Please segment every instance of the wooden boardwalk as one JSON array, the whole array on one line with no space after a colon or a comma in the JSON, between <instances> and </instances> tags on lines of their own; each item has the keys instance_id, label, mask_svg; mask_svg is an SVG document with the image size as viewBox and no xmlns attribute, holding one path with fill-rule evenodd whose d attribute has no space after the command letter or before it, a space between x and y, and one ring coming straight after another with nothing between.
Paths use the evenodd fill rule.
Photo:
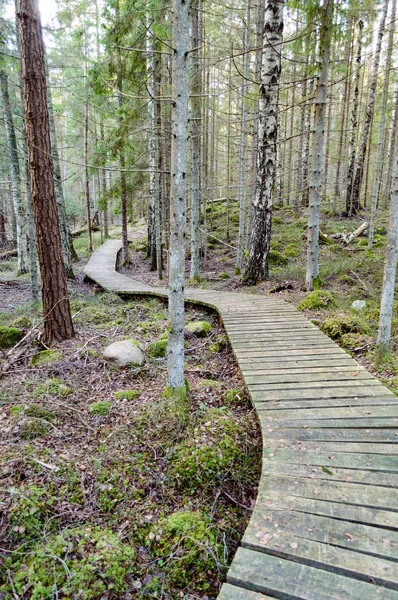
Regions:
<instances>
[{"instance_id":1,"label":"wooden boardwalk","mask_svg":"<svg viewBox=\"0 0 398 600\"><path fill-rule=\"evenodd\" d=\"M290 305L278 299L244 294L188 289L186 293L187 300L216 308L221 317L260 421L263 438L263 466L256 507L217 600L398 600L398 398ZM119 293L167 296L167 289L149 287L115 271L116 257L122 243L113 240L107 242L93 254L85 269L85 275L105 289Z\"/></svg>"}]
</instances>

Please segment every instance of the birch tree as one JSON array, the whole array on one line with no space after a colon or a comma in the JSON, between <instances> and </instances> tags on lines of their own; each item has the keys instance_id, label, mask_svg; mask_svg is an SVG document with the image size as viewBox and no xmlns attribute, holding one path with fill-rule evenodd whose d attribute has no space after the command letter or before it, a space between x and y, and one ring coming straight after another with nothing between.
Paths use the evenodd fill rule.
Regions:
<instances>
[{"instance_id":1,"label":"birch tree","mask_svg":"<svg viewBox=\"0 0 398 600\"><path fill-rule=\"evenodd\" d=\"M392 185L390 207L389 227L385 262L380 311L379 325L377 341L377 347L380 360L385 359L389 352L390 348L392 319L397 265L398 257L398 150L395 148L394 161L394 170L392 180ZM396 92L396 110L398 110L398 86Z\"/></svg>"},{"instance_id":2,"label":"birch tree","mask_svg":"<svg viewBox=\"0 0 398 600\"><path fill-rule=\"evenodd\" d=\"M200 168L201 162L200 145L201 93L201 72L199 62L199 10L200 4L199 0L195 0L192 5L192 50L191 54L192 58L192 76L191 121L192 125L191 134L192 156L191 197L191 265L190 278L199 279L200 273Z\"/></svg>"},{"instance_id":3,"label":"birch tree","mask_svg":"<svg viewBox=\"0 0 398 600\"><path fill-rule=\"evenodd\" d=\"M319 221L321 190L321 178L324 149L327 96L327 89L328 83L334 4L333 0L323 0L320 33L320 60L317 86L314 103L315 107L315 129L313 140L312 161L309 192L309 215L307 239L307 260L306 283L307 290L312 290L319 275Z\"/></svg>"},{"instance_id":4,"label":"birch tree","mask_svg":"<svg viewBox=\"0 0 398 600\"><path fill-rule=\"evenodd\" d=\"M39 262L42 281L42 291L44 318L44 337L48 344L55 340L60 341L71 338L74 334L65 271L63 262L54 184L46 85L43 37L37 0L20 0L17 14L20 30L20 37L25 106L24 107L32 197L37 238Z\"/></svg>"},{"instance_id":5,"label":"birch tree","mask_svg":"<svg viewBox=\"0 0 398 600\"><path fill-rule=\"evenodd\" d=\"M259 117L256 191L253 203L253 218L249 257L243 280L246 285L254 285L261 279L268 275L268 255L270 247L272 212L272 199L277 163L278 102L281 67L281 49L283 29L283 20L284 0L270 0L266 2L263 36L263 57L261 71L261 78L258 113Z\"/></svg>"},{"instance_id":6,"label":"birch tree","mask_svg":"<svg viewBox=\"0 0 398 600\"><path fill-rule=\"evenodd\" d=\"M188 63L190 46L189 0L173 0L173 47L172 70L172 138L170 232L169 298L169 312L170 328L168 348L168 385L173 393L186 393L184 377L184 294L186 207L187 181L188 122L189 88Z\"/></svg>"}]
</instances>

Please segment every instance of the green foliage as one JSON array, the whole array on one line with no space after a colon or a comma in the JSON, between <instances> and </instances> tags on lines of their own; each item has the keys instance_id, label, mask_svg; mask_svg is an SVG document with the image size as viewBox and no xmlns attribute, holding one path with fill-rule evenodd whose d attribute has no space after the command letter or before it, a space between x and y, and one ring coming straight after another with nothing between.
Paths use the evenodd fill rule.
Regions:
<instances>
[{"instance_id":1,"label":"green foliage","mask_svg":"<svg viewBox=\"0 0 398 600\"><path fill-rule=\"evenodd\" d=\"M244 393L241 389L228 389L225 393L225 402L227 406L234 406L241 402L245 394Z\"/></svg>"},{"instance_id":2,"label":"green foliage","mask_svg":"<svg viewBox=\"0 0 398 600\"><path fill-rule=\"evenodd\" d=\"M36 540L39 540L42 536L45 525L48 521L51 525L49 519L52 515L52 509L55 499L42 487L34 485L11 489L10 494L12 503L10 510L10 523L13 538L17 541L23 541L29 545ZM56 524L55 519L52 523L55 528Z\"/></svg>"},{"instance_id":3,"label":"green foliage","mask_svg":"<svg viewBox=\"0 0 398 600\"><path fill-rule=\"evenodd\" d=\"M72 389L66 385L62 383L61 379L55 378L45 380L43 383L42 383L34 387L32 394L34 396L39 396L47 394L53 396L66 397L72 393Z\"/></svg>"},{"instance_id":4,"label":"green foliage","mask_svg":"<svg viewBox=\"0 0 398 600\"><path fill-rule=\"evenodd\" d=\"M312 310L332 308L336 306L335 297L333 293L323 290L317 290L313 291L304 298L296 307L300 310Z\"/></svg>"},{"instance_id":5,"label":"green foliage","mask_svg":"<svg viewBox=\"0 0 398 600\"><path fill-rule=\"evenodd\" d=\"M43 419L49 421L50 421L54 418L54 414L46 409L40 406L35 404L32 404L27 407L25 411L25 415L31 417L39 419Z\"/></svg>"},{"instance_id":6,"label":"green foliage","mask_svg":"<svg viewBox=\"0 0 398 600\"><path fill-rule=\"evenodd\" d=\"M30 600L41 600L53 597L55 589L58 596L62 589L62 597L66 599L79 598L79 600L96 600L106 593L117 597L128 590L134 570L136 553L134 548L120 540L119 536L106 527L86 527L65 530L59 535L50 537L44 542L36 546L32 552L19 559L19 569L14 581L16 591L21 595L24 589L29 589ZM9 591L7 585L2 587L4 591Z\"/></svg>"},{"instance_id":7,"label":"green foliage","mask_svg":"<svg viewBox=\"0 0 398 600\"><path fill-rule=\"evenodd\" d=\"M131 400L138 399L141 394L140 390L120 390L115 392L114 391L114 395L117 400L121 400L125 399L130 401Z\"/></svg>"},{"instance_id":8,"label":"green foliage","mask_svg":"<svg viewBox=\"0 0 398 600\"><path fill-rule=\"evenodd\" d=\"M34 355L31 359L30 364L35 367L44 366L54 364L62 360L62 355L60 352L53 350L44 350Z\"/></svg>"},{"instance_id":9,"label":"green foliage","mask_svg":"<svg viewBox=\"0 0 398 600\"><path fill-rule=\"evenodd\" d=\"M37 438L45 436L49 432L48 419L36 418L24 418L19 422L17 426L17 430L21 439L26 440L33 440Z\"/></svg>"},{"instance_id":10,"label":"green foliage","mask_svg":"<svg viewBox=\"0 0 398 600\"><path fill-rule=\"evenodd\" d=\"M95 415L100 416L107 416L110 414L112 407L111 403L107 401L100 401L102 402L97 402L92 404L90 407L90 412Z\"/></svg>"},{"instance_id":11,"label":"green foliage","mask_svg":"<svg viewBox=\"0 0 398 600\"><path fill-rule=\"evenodd\" d=\"M349 314L339 313L325 320L321 325L321 331L334 340L340 340L344 334L364 334L366 335L370 334L370 329L365 320L357 314Z\"/></svg>"},{"instance_id":12,"label":"green foliage","mask_svg":"<svg viewBox=\"0 0 398 600\"><path fill-rule=\"evenodd\" d=\"M230 275L226 272L220 272L218 276L219 276L219 278L224 280L229 279Z\"/></svg>"},{"instance_id":13,"label":"green foliage","mask_svg":"<svg viewBox=\"0 0 398 600\"><path fill-rule=\"evenodd\" d=\"M22 332L18 329L14 327L10 327L0 326L0 348L5 349L11 348L16 344L22 339Z\"/></svg>"},{"instance_id":14,"label":"green foliage","mask_svg":"<svg viewBox=\"0 0 398 600\"><path fill-rule=\"evenodd\" d=\"M160 557L159 566L165 565L166 578L179 587L185 587L194 577L198 584L198 589L207 590L211 579L209 571L215 571L223 561L223 546L217 540L217 530L213 527L209 518L204 514L198 511L187 512L179 511L161 520L153 531L152 550L155 556Z\"/></svg>"},{"instance_id":15,"label":"green foliage","mask_svg":"<svg viewBox=\"0 0 398 600\"><path fill-rule=\"evenodd\" d=\"M156 341L149 344L147 348L147 354L153 358L163 358L166 356L167 352L168 340L166 339L160 339Z\"/></svg>"},{"instance_id":16,"label":"green foliage","mask_svg":"<svg viewBox=\"0 0 398 600\"><path fill-rule=\"evenodd\" d=\"M25 329L30 327L32 326L32 322L30 318L25 315L22 315L13 320L11 324L13 326L12 327Z\"/></svg>"}]
</instances>

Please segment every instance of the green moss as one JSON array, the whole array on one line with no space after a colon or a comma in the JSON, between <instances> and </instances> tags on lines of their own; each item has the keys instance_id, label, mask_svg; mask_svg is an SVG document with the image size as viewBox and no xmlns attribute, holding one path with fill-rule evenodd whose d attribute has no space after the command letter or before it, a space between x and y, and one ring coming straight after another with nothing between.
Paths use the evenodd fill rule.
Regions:
<instances>
[{"instance_id":1,"label":"green moss","mask_svg":"<svg viewBox=\"0 0 398 600\"><path fill-rule=\"evenodd\" d=\"M33 440L37 438L45 436L49 430L49 426L47 420L39 418L24 418L18 423L17 427L20 438L26 440Z\"/></svg>"},{"instance_id":2,"label":"green moss","mask_svg":"<svg viewBox=\"0 0 398 600\"><path fill-rule=\"evenodd\" d=\"M297 306L300 311L305 309L310 310L333 308L336 306L335 296L330 292L323 290L317 290L313 291L304 298Z\"/></svg>"},{"instance_id":3,"label":"green moss","mask_svg":"<svg viewBox=\"0 0 398 600\"><path fill-rule=\"evenodd\" d=\"M129 400L133 400L138 398L141 394L140 390L122 390L114 392L114 395L117 400L122 400L124 399Z\"/></svg>"},{"instance_id":4,"label":"green moss","mask_svg":"<svg viewBox=\"0 0 398 600\"><path fill-rule=\"evenodd\" d=\"M268 256L268 261L269 265L280 266L285 266L288 262L289 259L280 252L276 250L273 249L269 251Z\"/></svg>"},{"instance_id":5,"label":"green moss","mask_svg":"<svg viewBox=\"0 0 398 600\"><path fill-rule=\"evenodd\" d=\"M284 249L283 254L286 258L294 258L300 255L300 249L298 249L295 245L291 244L290 244Z\"/></svg>"},{"instance_id":6,"label":"green moss","mask_svg":"<svg viewBox=\"0 0 398 600\"><path fill-rule=\"evenodd\" d=\"M165 563L165 572L167 579L179 587L183 588L194 579L200 589L205 590L211 586L209 582L215 574L219 565L223 563L223 545L217 541L217 530L213 527L209 518L204 514L198 511L187 512L179 511L161 520L153 530L153 539L152 548L153 554L161 559L158 566L162 567Z\"/></svg>"},{"instance_id":7,"label":"green moss","mask_svg":"<svg viewBox=\"0 0 398 600\"><path fill-rule=\"evenodd\" d=\"M151 422L153 434L156 437L164 441L165 445L172 445L176 439L180 439L184 433L189 422L189 413L190 405L186 387L174 389L166 388L163 399L151 406L149 413L144 414L142 422L146 429Z\"/></svg>"},{"instance_id":8,"label":"green moss","mask_svg":"<svg viewBox=\"0 0 398 600\"><path fill-rule=\"evenodd\" d=\"M93 348L87 348L89 347L85 348L85 353L86 351L87 355L93 358L97 358L101 356L100 352L97 350Z\"/></svg>"},{"instance_id":9,"label":"green moss","mask_svg":"<svg viewBox=\"0 0 398 600\"><path fill-rule=\"evenodd\" d=\"M108 416L111 411L112 407L111 403L106 401L103 401L91 404L90 408L90 412L98 416Z\"/></svg>"},{"instance_id":10,"label":"green moss","mask_svg":"<svg viewBox=\"0 0 398 600\"><path fill-rule=\"evenodd\" d=\"M23 316L18 317L12 321L11 326L12 324L12 327L25 329L31 327L32 325L32 321L25 315L21 315Z\"/></svg>"},{"instance_id":11,"label":"green moss","mask_svg":"<svg viewBox=\"0 0 398 600\"><path fill-rule=\"evenodd\" d=\"M135 565L135 549L120 540L119 536L106 527L85 527L70 529L48 539L19 561L17 575L14 579L14 585L17 593L22 594L24 589L29 589L30 600L40 600L54 597L54 584L56 590L62 590L62 597L67 599L76 598L80 600L95 600L110 592L113 597L119 597L129 589Z\"/></svg>"},{"instance_id":12,"label":"green moss","mask_svg":"<svg viewBox=\"0 0 398 600\"><path fill-rule=\"evenodd\" d=\"M193 334L198 337L204 337L208 335L212 330L212 328L211 324L207 321L194 321L196 322L191 322L186 325L185 328L187 331Z\"/></svg>"},{"instance_id":13,"label":"green moss","mask_svg":"<svg viewBox=\"0 0 398 600\"><path fill-rule=\"evenodd\" d=\"M0 348L5 349L10 348L17 344L21 340L23 336L21 331L14 327L10 327L0 326Z\"/></svg>"},{"instance_id":14,"label":"green moss","mask_svg":"<svg viewBox=\"0 0 398 600\"><path fill-rule=\"evenodd\" d=\"M224 280L229 279L230 276L229 273L225 272L220 272L218 276L219 278Z\"/></svg>"},{"instance_id":15,"label":"green moss","mask_svg":"<svg viewBox=\"0 0 398 600\"><path fill-rule=\"evenodd\" d=\"M11 504L10 511L10 522L12 538L16 541L23 541L29 545L36 540L41 538L45 524L52 515L52 506L56 500L45 489L35 485L29 485L17 488L11 488L10 493ZM54 520L52 525L56 526L56 520Z\"/></svg>"},{"instance_id":16,"label":"green moss","mask_svg":"<svg viewBox=\"0 0 398 600\"><path fill-rule=\"evenodd\" d=\"M273 224L277 225L278 224L282 224L283 221L282 218L278 216L274 216L273 219Z\"/></svg>"},{"instance_id":17,"label":"green moss","mask_svg":"<svg viewBox=\"0 0 398 600\"><path fill-rule=\"evenodd\" d=\"M31 359L30 364L35 367L43 366L48 365L54 364L62 360L62 355L60 352L53 350L44 350L34 355Z\"/></svg>"},{"instance_id":18,"label":"green moss","mask_svg":"<svg viewBox=\"0 0 398 600\"><path fill-rule=\"evenodd\" d=\"M326 319L321 325L320 330L333 340L340 340L344 334L363 334L368 335L371 333L369 327L363 318L358 315L340 313Z\"/></svg>"},{"instance_id":19,"label":"green moss","mask_svg":"<svg viewBox=\"0 0 398 600\"><path fill-rule=\"evenodd\" d=\"M166 356L167 352L168 340L166 339L160 339L156 341L149 344L147 348L147 354L153 358L163 358Z\"/></svg>"},{"instance_id":20,"label":"green moss","mask_svg":"<svg viewBox=\"0 0 398 600\"><path fill-rule=\"evenodd\" d=\"M24 407L20 405L15 405L10 408L10 414L13 416L22 414L24 411Z\"/></svg>"},{"instance_id":21,"label":"green moss","mask_svg":"<svg viewBox=\"0 0 398 600\"><path fill-rule=\"evenodd\" d=\"M169 476L177 488L184 489L194 493L204 487L209 494L215 486L219 486L221 481L246 481L250 471L248 467L253 457L253 447L249 446L247 442L249 427L249 419L243 419L238 422L224 412L213 409L205 413L201 421L195 430L195 435L179 444L170 458L168 469Z\"/></svg>"},{"instance_id":22,"label":"green moss","mask_svg":"<svg viewBox=\"0 0 398 600\"><path fill-rule=\"evenodd\" d=\"M225 401L226 405L230 406L234 406L240 403L244 397L244 392L240 389L228 389L225 393Z\"/></svg>"},{"instance_id":23,"label":"green moss","mask_svg":"<svg viewBox=\"0 0 398 600\"><path fill-rule=\"evenodd\" d=\"M48 379L34 388L32 391L32 395L37 397L46 394L54 396L65 397L72 393L72 389L67 386L68 385L63 384L61 380L57 378L51 378L53 379Z\"/></svg>"},{"instance_id":24,"label":"green moss","mask_svg":"<svg viewBox=\"0 0 398 600\"><path fill-rule=\"evenodd\" d=\"M339 342L341 346L351 352L358 351L361 349L365 352L372 347L374 343L374 339L370 336L359 333L346 333L341 336Z\"/></svg>"},{"instance_id":25,"label":"green moss","mask_svg":"<svg viewBox=\"0 0 398 600\"><path fill-rule=\"evenodd\" d=\"M24 411L26 416L33 417L39 419L43 419L47 421L51 421L54 417L54 414L46 409L38 405L34 404L32 404Z\"/></svg>"}]
</instances>

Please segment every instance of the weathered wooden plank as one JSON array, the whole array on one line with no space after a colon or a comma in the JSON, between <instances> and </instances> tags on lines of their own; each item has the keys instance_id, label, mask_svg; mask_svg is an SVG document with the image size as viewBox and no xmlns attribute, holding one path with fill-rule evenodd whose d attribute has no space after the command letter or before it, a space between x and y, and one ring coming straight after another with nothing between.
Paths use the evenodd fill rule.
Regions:
<instances>
[{"instance_id":1,"label":"weathered wooden plank","mask_svg":"<svg viewBox=\"0 0 398 600\"><path fill-rule=\"evenodd\" d=\"M279 383L275 382L270 383L259 376L257 380L250 381L250 388L254 391L296 390L301 392L304 389L314 389L319 390L320 385L319 381L283 382ZM366 386L369 390L371 396L374 392L375 388L382 389L385 396L390 395L395 395L387 389L379 381L374 378L365 381L352 377L341 382L341 379L328 381L325 379L321 385L322 389L336 388L343 387L351 391L351 388L359 387L363 388Z\"/></svg>"},{"instance_id":2,"label":"weathered wooden plank","mask_svg":"<svg viewBox=\"0 0 398 600\"><path fill-rule=\"evenodd\" d=\"M326 452L311 452L280 449L270 453L265 447L264 452L264 461L277 462L282 462L294 464L304 464L332 468L356 468L366 470L386 472L398 472L398 459L394 456L388 456L369 453L358 454L346 452L341 452L331 455Z\"/></svg>"},{"instance_id":3,"label":"weathered wooden plank","mask_svg":"<svg viewBox=\"0 0 398 600\"><path fill-rule=\"evenodd\" d=\"M385 398L377 395L375 396L369 396L330 398L322 398L320 399L316 397L303 399L298 399L280 400L256 402L257 408L260 412L267 411L278 411L284 409L326 408L341 407L365 407L373 405L378 407L393 406L398 405L398 398L395 396L389 396ZM251 390L249 385L249 391Z\"/></svg>"},{"instance_id":4,"label":"weathered wooden plank","mask_svg":"<svg viewBox=\"0 0 398 600\"><path fill-rule=\"evenodd\" d=\"M328 419L333 418L338 419L384 417L398 417L398 407L396 404L388 405L381 405L376 404L372 405L362 406L328 407L315 406L312 408L282 409L275 408L271 410L263 409L259 407L260 412L259 415L261 420L265 419L269 422L284 422L297 419Z\"/></svg>"},{"instance_id":5,"label":"weathered wooden plank","mask_svg":"<svg viewBox=\"0 0 398 600\"><path fill-rule=\"evenodd\" d=\"M342 429L346 428L347 429L370 429L374 428L379 429L390 429L398 426L398 419L389 417L382 418L376 417L370 418L325 419L299 419L283 422L283 428L324 428L329 429L333 428ZM263 421L262 424L265 430L270 427L270 423ZM272 430L279 426L277 423L273 423Z\"/></svg>"},{"instance_id":6,"label":"weathered wooden plank","mask_svg":"<svg viewBox=\"0 0 398 600\"><path fill-rule=\"evenodd\" d=\"M278 493L282 498L288 495L292 496L346 503L352 505L358 505L364 507L386 510L397 511L398 505L398 494L393 490L383 487L368 485L363 485L352 482L344 482L334 481L332 486L327 480L317 480L302 478L296 478L277 476L271 476L260 482L259 495L263 492L266 496L271 489L272 494ZM331 467L326 463L327 468Z\"/></svg>"},{"instance_id":7,"label":"weathered wooden plank","mask_svg":"<svg viewBox=\"0 0 398 600\"><path fill-rule=\"evenodd\" d=\"M266 595L260 594L243 588L234 586L227 583L223 585L219 594L217 597L217 600L274 600L276 599Z\"/></svg>"},{"instance_id":8,"label":"weathered wooden plank","mask_svg":"<svg viewBox=\"0 0 398 600\"><path fill-rule=\"evenodd\" d=\"M240 547L228 573L228 582L234 585L247 587L259 593L274 594L279 598L285 600L360 600L398 600L398 591L389 589L349 577L284 559L278 557Z\"/></svg>"},{"instance_id":9,"label":"weathered wooden plank","mask_svg":"<svg viewBox=\"0 0 398 600\"><path fill-rule=\"evenodd\" d=\"M279 427L275 429L266 428L264 441L274 437L278 439L288 439L322 441L334 441L343 447L345 442L370 442L375 445L382 443L398 443L398 428L382 429L343 429L338 430L334 429L316 429L300 428L294 429Z\"/></svg>"},{"instance_id":10,"label":"weathered wooden plank","mask_svg":"<svg viewBox=\"0 0 398 600\"><path fill-rule=\"evenodd\" d=\"M376 471L366 471L357 469L327 468L319 466L302 465L286 463L272 463L268 462L263 469L262 474L263 478L278 476L291 477L296 479L302 477L312 480L317 480L319 479L331 482L333 481L352 482L367 485L375 485L392 489L398 487L398 473L384 473Z\"/></svg>"},{"instance_id":11,"label":"weathered wooden plank","mask_svg":"<svg viewBox=\"0 0 398 600\"><path fill-rule=\"evenodd\" d=\"M337 369L333 370L325 370L322 372L304 372L301 370L292 374L291 370L286 370L282 373L278 373L271 371L253 371L241 370L247 385L261 383L291 383L318 382L339 381L344 382L354 380L366 380L373 381L374 378L366 371L358 371L348 368L343 372L339 372Z\"/></svg>"},{"instance_id":12,"label":"weathered wooden plank","mask_svg":"<svg viewBox=\"0 0 398 600\"><path fill-rule=\"evenodd\" d=\"M263 371L273 370L277 371L291 369L306 371L321 368L337 368L346 367L355 371L358 367L357 363L347 355L319 359L315 357L311 357L287 359L272 357L265 359L257 358L249 356L239 356L239 365L242 370L249 368L252 370L257 367Z\"/></svg>"},{"instance_id":13,"label":"weathered wooden plank","mask_svg":"<svg viewBox=\"0 0 398 600\"><path fill-rule=\"evenodd\" d=\"M265 449L273 451L278 450L293 449L299 452L303 451L312 452L322 451L323 452L333 454L340 452L360 453L374 453L388 455L398 455L398 444L394 443L386 444L380 443L376 445L372 443L358 442L347 442L341 445L335 440L331 442L313 441L296 441L289 439L282 440L274 438L275 439L266 439L263 444Z\"/></svg>"},{"instance_id":14,"label":"weathered wooden plank","mask_svg":"<svg viewBox=\"0 0 398 600\"><path fill-rule=\"evenodd\" d=\"M381 398L395 396L383 386L368 386L367 382L360 386L349 386L347 385L339 387L320 387L316 389L311 388L278 390L257 390L254 386L250 386L250 393L254 401L259 403L268 401L287 400L296 398L299 399L306 399L313 398L317 399L330 398L354 398L364 396L377 396Z\"/></svg>"}]
</instances>

